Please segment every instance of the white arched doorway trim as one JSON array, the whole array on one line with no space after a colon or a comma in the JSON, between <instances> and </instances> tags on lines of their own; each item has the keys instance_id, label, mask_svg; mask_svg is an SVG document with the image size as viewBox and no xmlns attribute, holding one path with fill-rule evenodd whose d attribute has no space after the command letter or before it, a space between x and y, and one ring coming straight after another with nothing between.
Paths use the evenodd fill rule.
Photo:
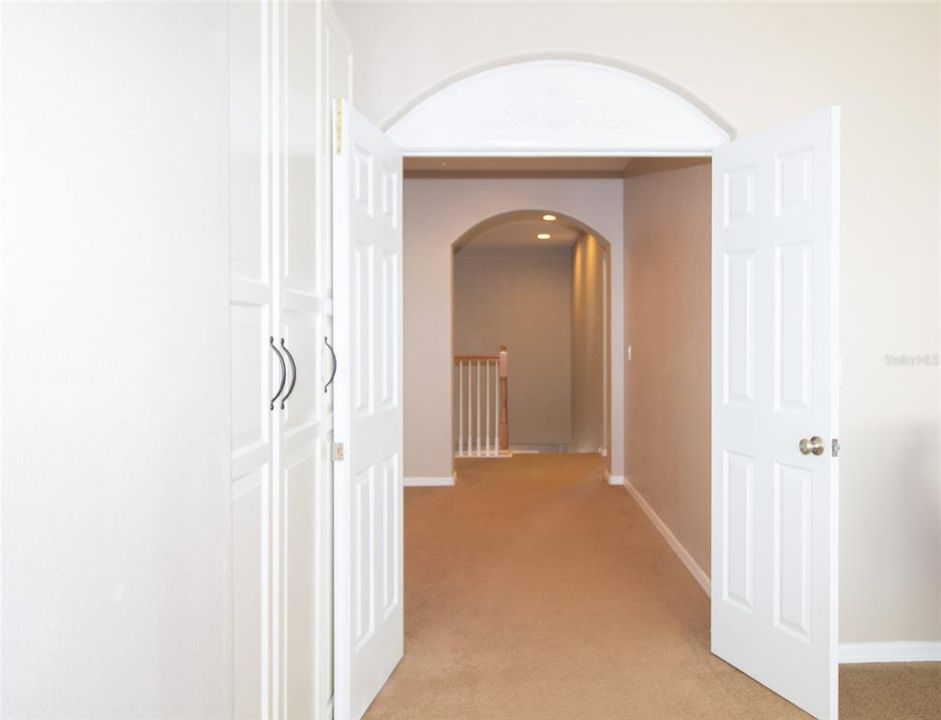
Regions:
<instances>
[{"instance_id":1,"label":"white arched doorway trim","mask_svg":"<svg viewBox=\"0 0 941 720\"><path fill-rule=\"evenodd\" d=\"M387 135L409 156L634 156L707 155L733 137L732 129L706 107L666 81L609 61L581 56L510 60L468 72L420 96L386 124Z\"/></svg>"}]
</instances>

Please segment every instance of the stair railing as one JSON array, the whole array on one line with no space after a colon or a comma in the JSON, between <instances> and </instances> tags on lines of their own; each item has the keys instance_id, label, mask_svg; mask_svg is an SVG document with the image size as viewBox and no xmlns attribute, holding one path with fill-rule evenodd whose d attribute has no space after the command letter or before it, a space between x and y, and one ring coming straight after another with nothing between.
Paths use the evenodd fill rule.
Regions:
<instances>
[{"instance_id":1,"label":"stair railing","mask_svg":"<svg viewBox=\"0 0 941 720\"><path fill-rule=\"evenodd\" d=\"M454 360L456 378L458 417L456 457L499 457L509 454L508 431L508 353L505 346L501 346L500 352L495 355L455 355Z\"/></svg>"}]
</instances>

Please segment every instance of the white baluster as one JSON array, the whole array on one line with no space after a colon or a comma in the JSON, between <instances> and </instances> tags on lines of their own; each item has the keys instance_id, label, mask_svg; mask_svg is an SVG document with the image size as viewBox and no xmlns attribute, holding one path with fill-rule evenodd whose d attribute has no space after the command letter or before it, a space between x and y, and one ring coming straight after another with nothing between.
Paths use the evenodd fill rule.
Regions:
<instances>
[{"instance_id":1,"label":"white baluster","mask_svg":"<svg viewBox=\"0 0 941 720\"><path fill-rule=\"evenodd\" d=\"M473 384L471 381L471 363L469 359L467 362L467 454L472 455L471 434L471 414L473 411L473 407L471 403L471 385Z\"/></svg>"},{"instance_id":2,"label":"white baluster","mask_svg":"<svg viewBox=\"0 0 941 720\"><path fill-rule=\"evenodd\" d=\"M499 393L499 361L493 362L494 382L494 427L493 434L494 456L499 455L499 442L498 438L499 430L499 414L500 410Z\"/></svg>"},{"instance_id":3,"label":"white baluster","mask_svg":"<svg viewBox=\"0 0 941 720\"><path fill-rule=\"evenodd\" d=\"M476 363L476 433L477 456L479 457L481 453L481 435L480 431L481 409L480 388L481 384L480 379L480 363L478 360Z\"/></svg>"},{"instance_id":4,"label":"white baluster","mask_svg":"<svg viewBox=\"0 0 941 720\"><path fill-rule=\"evenodd\" d=\"M485 435L486 445L486 455L491 455L490 438L490 360L485 361L484 372L486 380L486 390L485 394L486 398L486 431Z\"/></svg>"}]
</instances>

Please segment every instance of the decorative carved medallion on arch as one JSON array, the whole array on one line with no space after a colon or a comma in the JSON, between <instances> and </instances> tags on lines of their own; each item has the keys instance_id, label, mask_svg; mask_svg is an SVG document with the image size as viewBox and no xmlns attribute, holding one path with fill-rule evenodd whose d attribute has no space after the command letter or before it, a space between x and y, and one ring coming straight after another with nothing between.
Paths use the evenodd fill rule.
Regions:
<instances>
[{"instance_id":1,"label":"decorative carved medallion on arch","mask_svg":"<svg viewBox=\"0 0 941 720\"><path fill-rule=\"evenodd\" d=\"M707 110L668 86L617 66L591 61L567 59L545 59L511 63L485 69L443 86L420 100L390 123L386 133L408 155L605 155L706 155L732 138L730 129Z\"/></svg>"}]
</instances>

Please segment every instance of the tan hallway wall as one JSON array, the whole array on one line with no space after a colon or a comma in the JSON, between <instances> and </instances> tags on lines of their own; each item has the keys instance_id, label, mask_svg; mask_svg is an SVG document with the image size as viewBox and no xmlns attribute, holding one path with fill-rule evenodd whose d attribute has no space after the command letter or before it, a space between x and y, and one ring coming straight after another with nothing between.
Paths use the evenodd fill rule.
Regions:
<instances>
[{"instance_id":1,"label":"tan hallway wall","mask_svg":"<svg viewBox=\"0 0 941 720\"><path fill-rule=\"evenodd\" d=\"M792 3L697 3L688 5L625 3L555 3L541 6L536 23L531 3L514 3L483 6L473 3L338 4L337 9L354 42L357 104L367 117L384 124L420 94L471 68L522 55L565 53L605 57L649 71L686 90L719 112L741 136L832 103L843 108L842 198L841 339L843 353L840 565L842 642L941 638L941 541L938 367L890 367L886 354L939 352L939 154L941 147L939 64L939 6L935 3L908 4Z\"/></svg>"},{"instance_id":2,"label":"tan hallway wall","mask_svg":"<svg viewBox=\"0 0 941 720\"><path fill-rule=\"evenodd\" d=\"M526 209L552 210L589 225L611 243L612 267L623 267L620 252L623 230L623 183L621 179L566 179L518 178L514 179L405 179L404 192L403 326L404 330L404 427L405 442L404 475L408 477L450 477L452 470L451 436L452 320L452 243L478 223L499 214ZM623 474L623 434L612 437L611 472L616 475ZM623 339L615 335L623 321L617 309L623 302L612 304L612 348ZM612 392L620 394L619 373L612 373ZM612 427L616 426L618 407L612 408ZM617 284L612 281L612 297L617 297Z\"/></svg>"},{"instance_id":3,"label":"tan hallway wall","mask_svg":"<svg viewBox=\"0 0 941 720\"><path fill-rule=\"evenodd\" d=\"M522 445L569 445L572 432L572 262L570 248L476 248L468 246L455 253L454 276L454 354L494 354L505 344L510 354L509 406L509 439L511 447Z\"/></svg>"},{"instance_id":4,"label":"tan hallway wall","mask_svg":"<svg viewBox=\"0 0 941 720\"><path fill-rule=\"evenodd\" d=\"M710 164L625 179L625 230L626 340L632 355L625 365L627 433L627 479L633 483L705 572L710 573L710 429L711 168Z\"/></svg>"},{"instance_id":5,"label":"tan hallway wall","mask_svg":"<svg viewBox=\"0 0 941 720\"><path fill-rule=\"evenodd\" d=\"M572 435L571 452L597 452L607 444L604 427L605 397L605 370L604 353L607 346L603 304L604 298L606 244L589 233L581 236L571 248L572 288L572 351L571 355L572 375Z\"/></svg>"}]
</instances>

